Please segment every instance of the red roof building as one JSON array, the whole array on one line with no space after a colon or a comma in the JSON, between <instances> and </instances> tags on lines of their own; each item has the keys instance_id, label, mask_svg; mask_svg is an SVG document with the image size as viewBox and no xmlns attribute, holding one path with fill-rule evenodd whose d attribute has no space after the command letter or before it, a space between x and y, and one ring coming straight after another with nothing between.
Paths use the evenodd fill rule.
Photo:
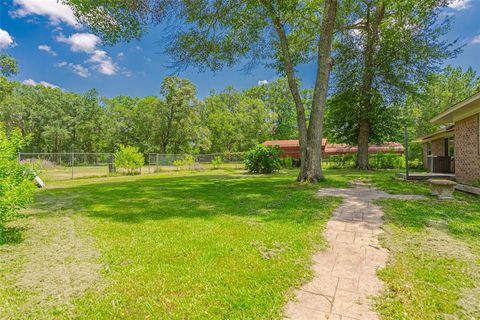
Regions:
<instances>
[{"instance_id":1,"label":"red roof building","mask_svg":"<svg viewBox=\"0 0 480 320\"><path fill-rule=\"evenodd\" d=\"M297 159L301 158L300 157L300 149L298 140L273 140L271 141L266 141L262 144L266 145L279 146L284 152L282 157L289 157ZM322 139L322 150L324 158L332 155L349 154L356 154L358 149L357 146L352 146L345 144L328 144L326 139ZM368 152L371 153L393 153L404 154L404 148L402 144L395 142L390 142L380 145L370 145Z\"/></svg>"},{"instance_id":2,"label":"red roof building","mask_svg":"<svg viewBox=\"0 0 480 320\"><path fill-rule=\"evenodd\" d=\"M278 146L285 152L280 156L284 158L286 157L290 157L295 159L299 159L300 157L300 151L299 140L272 140L270 141L266 141L262 144L265 145ZM327 143L327 139L322 139L322 151L326 151L325 150Z\"/></svg>"}]
</instances>

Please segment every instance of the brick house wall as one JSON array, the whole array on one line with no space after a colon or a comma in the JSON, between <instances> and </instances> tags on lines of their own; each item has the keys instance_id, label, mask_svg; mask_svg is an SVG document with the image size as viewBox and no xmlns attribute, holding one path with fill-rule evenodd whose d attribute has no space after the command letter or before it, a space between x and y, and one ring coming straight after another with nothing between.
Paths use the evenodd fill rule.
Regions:
<instances>
[{"instance_id":1,"label":"brick house wall","mask_svg":"<svg viewBox=\"0 0 480 320\"><path fill-rule=\"evenodd\" d=\"M479 114L477 114L459 121L455 123L455 172L457 181L461 183L477 181L480 180L480 167L479 122Z\"/></svg>"}]
</instances>

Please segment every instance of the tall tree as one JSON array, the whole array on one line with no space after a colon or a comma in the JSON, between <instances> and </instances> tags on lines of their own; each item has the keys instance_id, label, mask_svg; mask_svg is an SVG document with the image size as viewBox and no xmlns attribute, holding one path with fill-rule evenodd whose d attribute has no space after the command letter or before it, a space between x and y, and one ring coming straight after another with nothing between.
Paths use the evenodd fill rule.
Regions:
<instances>
[{"instance_id":1,"label":"tall tree","mask_svg":"<svg viewBox=\"0 0 480 320\"><path fill-rule=\"evenodd\" d=\"M191 81L174 76L164 77L160 92L164 99L164 108L159 110L160 124L160 129L159 143L162 153L172 152L176 153L180 151L182 146L188 141L194 125L195 118L194 110L198 103L196 96L196 88Z\"/></svg>"},{"instance_id":2,"label":"tall tree","mask_svg":"<svg viewBox=\"0 0 480 320\"><path fill-rule=\"evenodd\" d=\"M0 53L0 101L8 94L12 91L12 83L7 80L7 78L18 73L18 64L16 60L10 56L5 53Z\"/></svg>"},{"instance_id":3,"label":"tall tree","mask_svg":"<svg viewBox=\"0 0 480 320\"><path fill-rule=\"evenodd\" d=\"M244 93L249 96L261 100L265 105L265 106L270 112L275 114L273 131L270 138L277 140L292 139L298 138L298 129L296 117L296 109L288 84L288 80L284 77L283 77L273 81L246 89ZM311 89L303 89L301 93L303 104L308 106L312 103L309 100L311 93ZM309 111L307 108L306 113L308 117Z\"/></svg>"},{"instance_id":4,"label":"tall tree","mask_svg":"<svg viewBox=\"0 0 480 320\"><path fill-rule=\"evenodd\" d=\"M336 59L335 77L337 84L337 93L347 93L351 108L355 110L355 119L344 119L355 122L352 126L357 132L358 153L357 164L358 169L368 169L368 145L372 138L372 129L376 127L384 114L384 109L405 99L406 93L413 90L415 85L438 68L440 62L444 59L452 56L457 52L441 37L449 30L449 19L441 21L441 9L450 2L446 0L430 0L426 1L408 0L403 1L379 0L351 1L351 9L344 22L347 27L341 32Z\"/></svg>"},{"instance_id":5,"label":"tall tree","mask_svg":"<svg viewBox=\"0 0 480 320\"><path fill-rule=\"evenodd\" d=\"M212 92L205 100L202 115L203 121L210 132L211 146L211 152L240 151L244 151L264 141L272 136L276 114L272 110L267 107L265 102L249 93L236 91L233 87L228 87L219 93Z\"/></svg>"},{"instance_id":6,"label":"tall tree","mask_svg":"<svg viewBox=\"0 0 480 320\"><path fill-rule=\"evenodd\" d=\"M108 43L140 37L148 23L164 23L172 21L181 23L170 36L170 44L167 50L173 57L175 66L180 68L192 64L202 69L218 70L225 66L231 66L249 57L252 65L262 59L267 62L267 66L276 68L278 72L287 77L290 91L296 108L301 154L301 169L297 180L315 182L323 178L321 166L321 140L323 132L323 117L332 62L331 54L335 23L337 14L338 0L306 1L260 0L256 1L232 0L227 1L221 0L180 1L162 0L119 1L101 0L96 1L64 0L64 2L71 5L80 21L88 25ZM308 124L304 105L297 82L296 65L310 61L316 61L316 77Z\"/></svg>"},{"instance_id":7,"label":"tall tree","mask_svg":"<svg viewBox=\"0 0 480 320\"><path fill-rule=\"evenodd\" d=\"M449 65L440 72L430 75L423 83L419 83L419 91L409 95L405 102L405 107L408 111L407 116L410 120L412 128L412 134L417 138L431 133L439 128L435 125L431 124L430 120L445 109L479 91L480 91L480 78L470 66L465 72L460 66L456 68Z\"/></svg>"}]
</instances>

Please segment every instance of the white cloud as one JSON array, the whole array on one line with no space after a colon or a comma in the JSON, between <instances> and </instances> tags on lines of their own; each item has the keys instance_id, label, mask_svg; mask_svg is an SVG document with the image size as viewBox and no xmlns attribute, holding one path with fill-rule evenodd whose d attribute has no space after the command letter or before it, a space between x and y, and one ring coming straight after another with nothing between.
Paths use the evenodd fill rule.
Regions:
<instances>
[{"instance_id":1,"label":"white cloud","mask_svg":"<svg viewBox=\"0 0 480 320\"><path fill-rule=\"evenodd\" d=\"M41 85L48 88L59 88L59 86L52 84L48 82L44 81L37 82L32 79L27 79L21 82L24 84L33 86L40 85Z\"/></svg>"},{"instance_id":2,"label":"white cloud","mask_svg":"<svg viewBox=\"0 0 480 320\"><path fill-rule=\"evenodd\" d=\"M13 5L18 7L13 10L9 13L14 17L23 17L31 15L38 15L47 16L51 22L56 25L62 22L66 23L74 27L78 28L80 25L75 17L73 12L71 8L67 5L62 4L59 0L14 0Z\"/></svg>"},{"instance_id":3,"label":"white cloud","mask_svg":"<svg viewBox=\"0 0 480 320\"><path fill-rule=\"evenodd\" d=\"M56 37L56 40L63 43L69 44L71 52L83 52L89 54L90 58L85 61L94 65L92 67L99 72L106 75L115 75L118 71L118 67L108 55L106 51L97 49L97 46L100 42L100 38L90 33L76 33L67 38L62 34ZM83 77L90 75L77 67L75 72Z\"/></svg>"},{"instance_id":4,"label":"white cloud","mask_svg":"<svg viewBox=\"0 0 480 320\"><path fill-rule=\"evenodd\" d=\"M29 85L30 85L34 86L38 84L32 79L27 79L21 82L24 84Z\"/></svg>"},{"instance_id":5,"label":"white cloud","mask_svg":"<svg viewBox=\"0 0 480 320\"><path fill-rule=\"evenodd\" d=\"M95 49L100 40L98 37L93 34L87 33L76 33L67 38L62 34L56 37L56 41L69 44L71 51L76 52L81 52L92 53Z\"/></svg>"},{"instance_id":6,"label":"white cloud","mask_svg":"<svg viewBox=\"0 0 480 320\"><path fill-rule=\"evenodd\" d=\"M124 53L122 52L121 52L116 55L120 58L124 57Z\"/></svg>"},{"instance_id":7,"label":"white cloud","mask_svg":"<svg viewBox=\"0 0 480 320\"><path fill-rule=\"evenodd\" d=\"M259 86L260 85L265 85L269 83L268 80L261 80L257 82Z\"/></svg>"},{"instance_id":8,"label":"white cloud","mask_svg":"<svg viewBox=\"0 0 480 320\"><path fill-rule=\"evenodd\" d=\"M480 44L480 35L478 35L474 37L470 43L473 44Z\"/></svg>"},{"instance_id":9,"label":"white cloud","mask_svg":"<svg viewBox=\"0 0 480 320\"><path fill-rule=\"evenodd\" d=\"M131 77L132 76L132 72L130 71L129 71L125 70L127 71L122 71L122 74L126 76L127 77Z\"/></svg>"},{"instance_id":10,"label":"white cloud","mask_svg":"<svg viewBox=\"0 0 480 320\"><path fill-rule=\"evenodd\" d=\"M53 56L57 56L57 53L53 50L52 49L50 46L46 45L39 45L38 48L39 50L44 51L48 53Z\"/></svg>"},{"instance_id":11,"label":"white cloud","mask_svg":"<svg viewBox=\"0 0 480 320\"><path fill-rule=\"evenodd\" d=\"M5 49L11 46L13 46L15 45L13 37L5 30L4 30L0 28L0 49Z\"/></svg>"},{"instance_id":12,"label":"white cloud","mask_svg":"<svg viewBox=\"0 0 480 320\"><path fill-rule=\"evenodd\" d=\"M69 67L71 68L73 72L80 76L85 78L89 76L90 74L87 68L86 68L81 65L77 64L69 63Z\"/></svg>"},{"instance_id":13,"label":"white cloud","mask_svg":"<svg viewBox=\"0 0 480 320\"><path fill-rule=\"evenodd\" d=\"M68 63L64 61L62 62L60 62L54 65L56 67L66 67L76 74L84 78L87 78L90 74L89 70L81 65L80 64Z\"/></svg>"},{"instance_id":14,"label":"white cloud","mask_svg":"<svg viewBox=\"0 0 480 320\"><path fill-rule=\"evenodd\" d=\"M471 0L451 0L450 4L447 6L454 10L461 11L459 10L464 10L470 8L471 4Z\"/></svg>"},{"instance_id":15,"label":"white cloud","mask_svg":"<svg viewBox=\"0 0 480 320\"><path fill-rule=\"evenodd\" d=\"M137 49L135 50L142 51L142 48L141 47L137 45L135 48Z\"/></svg>"},{"instance_id":16,"label":"white cloud","mask_svg":"<svg viewBox=\"0 0 480 320\"><path fill-rule=\"evenodd\" d=\"M95 64L95 69L99 71L101 73L107 75L114 75L118 72L118 67L107 54L105 51L101 50L95 50L91 56L87 61L88 62Z\"/></svg>"}]
</instances>

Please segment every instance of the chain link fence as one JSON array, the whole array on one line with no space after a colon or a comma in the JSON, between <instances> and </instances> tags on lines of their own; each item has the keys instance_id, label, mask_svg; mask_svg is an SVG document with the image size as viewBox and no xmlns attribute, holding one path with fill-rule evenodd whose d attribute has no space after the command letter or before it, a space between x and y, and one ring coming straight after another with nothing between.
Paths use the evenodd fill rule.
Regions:
<instances>
[{"instance_id":1,"label":"chain link fence","mask_svg":"<svg viewBox=\"0 0 480 320\"><path fill-rule=\"evenodd\" d=\"M18 153L18 159L20 163L27 163L31 164L39 171L41 176L46 180L60 180L87 177L100 176L105 176L115 171L114 166L114 153Z\"/></svg>"},{"instance_id":2,"label":"chain link fence","mask_svg":"<svg viewBox=\"0 0 480 320\"><path fill-rule=\"evenodd\" d=\"M243 169L244 153L225 153L203 154L196 155L182 154L166 154L150 153L148 156L148 173L155 172L177 170L199 170L224 168Z\"/></svg>"},{"instance_id":3,"label":"chain link fence","mask_svg":"<svg viewBox=\"0 0 480 320\"><path fill-rule=\"evenodd\" d=\"M31 164L39 171L42 178L46 181L105 176L116 173L115 162L115 158L113 153L18 153L18 161L22 163L27 163ZM146 164L141 168L140 173L152 173L164 171L185 170L198 170L223 168L242 169L244 157L243 153L190 155L186 154L166 154L150 153L146 158Z\"/></svg>"}]
</instances>

